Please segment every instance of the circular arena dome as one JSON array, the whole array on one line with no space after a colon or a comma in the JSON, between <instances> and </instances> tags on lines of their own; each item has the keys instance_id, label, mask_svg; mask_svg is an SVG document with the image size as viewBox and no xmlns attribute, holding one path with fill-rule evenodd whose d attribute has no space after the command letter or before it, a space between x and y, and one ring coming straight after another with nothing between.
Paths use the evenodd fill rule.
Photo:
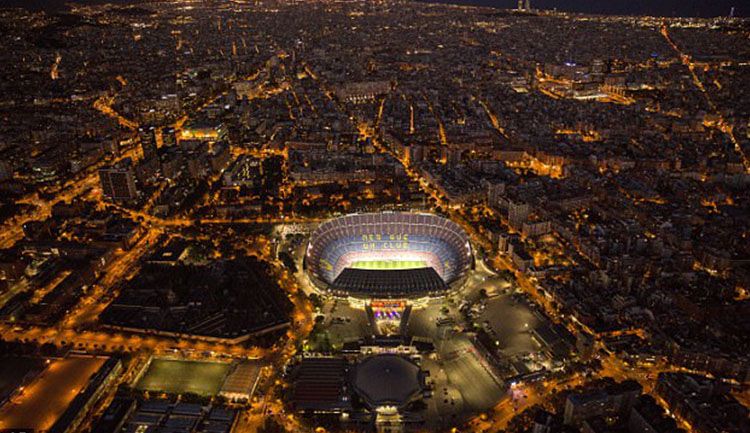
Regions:
<instances>
[{"instance_id":1,"label":"circular arena dome","mask_svg":"<svg viewBox=\"0 0 750 433\"><path fill-rule=\"evenodd\" d=\"M383 354L369 357L360 362L354 370L353 386L356 391L363 399L370 409L376 409L381 406L388 406L403 407L422 394L425 387L424 375L420 368L410 360L395 354Z\"/></svg>"},{"instance_id":2,"label":"circular arena dome","mask_svg":"<svg viewBox=\"0 0 750 433\"><path fill-rule=\"evenodd\" d=\"M461 277L472 265L472 253L468 237L462 228L448 219L432 214L396 212L353 214L333 219L323 223L311 234L304 263L315 281L336 294L372 297L405 297L435 294L446 290L449 285Z\"/></svg>"}]
</instances>

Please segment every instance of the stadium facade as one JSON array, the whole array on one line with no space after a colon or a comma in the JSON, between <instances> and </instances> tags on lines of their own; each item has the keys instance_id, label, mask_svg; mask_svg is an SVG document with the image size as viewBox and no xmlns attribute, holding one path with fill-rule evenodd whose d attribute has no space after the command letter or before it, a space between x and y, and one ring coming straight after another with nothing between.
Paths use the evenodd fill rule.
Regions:
<instances>
[{"instance_id":1,"label":"stadium facade","mask_svg":"<svg viewBox=\"0 0 750 433\"><path fill-rule=\"evenodd\" d=\"M311 234L305 257L305 266L312 280L321 290L337 296L365 299L402 298L423 298L443 295L453 287L459 286L466 272L473 266L473 256L468 237L462 228L448 219L433 214L397 212L351 214L324 222Z\"/></svg>"}]
</instances>

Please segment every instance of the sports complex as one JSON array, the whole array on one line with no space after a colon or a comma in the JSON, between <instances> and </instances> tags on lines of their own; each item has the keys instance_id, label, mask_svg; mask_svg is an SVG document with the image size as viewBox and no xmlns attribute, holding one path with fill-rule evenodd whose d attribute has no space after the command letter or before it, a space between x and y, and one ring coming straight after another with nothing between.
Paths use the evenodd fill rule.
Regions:
<instances>
[{"instance_id":1,"label":"sports complex","mask_svg":"<svg viewBox=\"0 0 750 433\"><path fill-rule=\"evenodd\" d=\"M312 233L307 248L304 264L312 281L319 289L334 296L364 299L412 299L443 296L450 290L459 286L465 274L473 265L472 249L467 235L462 228L452 221L434 214L398 212L352 214L330 220L322 224Z\"/></svg>"},{"instance_id":2,"label":"sports complex","mask_svg":"<svg viewBox=\"0 0 750 433\"><path fill-rule=\"evenodd\" d=\"M245 360L229 362L192 360L175 358L155 358L151 357L143 366L132 382L135 388L142 391L179 395L188 393L206 397L221 395L230 399L249 399L253 393L258 380L262 364L256 360Z\"/></svg>"},{"instance_id":3,"label":"sports complex","mask_svg":"<svg viewBox=\"0 0 750 433\"><path fill-rule=\"evenodd\" d=\"M302 272L295 272L306 292L321 295L314 299L315 323L299 354L288 366L286 378L290 386L285 397L294 411L307 416L335 419L350 427L368 426L376 431L400 431L406 425L439 431L463 418L494 407L508 391L509 378L516 378L553 368L552 357L545 354L554 345L537 341L561 341L554 338L539 338L535 335L553 335L551 325L541 323L536 314L513 289L512 277L498 275L475 255L467 233L457 223L436 214L411 212L354 213L333 218L303 232L310 237L291 237L287 249L302 259Z\"/></svg>"},{"instance_id":4,"label":"sports complex","mask_svg":"<svg viewBox=\"0 0 750 433\"><path fill-rule=\"evenodd\" d=\"M206 396L217 395L225 378L230 369L230 364L226 363L182 360L172 359L154 359L149 364L147 369L136 385L138 389L146 391L164 392L174 394L191 393Z\"/></svg>"}]
</instances>

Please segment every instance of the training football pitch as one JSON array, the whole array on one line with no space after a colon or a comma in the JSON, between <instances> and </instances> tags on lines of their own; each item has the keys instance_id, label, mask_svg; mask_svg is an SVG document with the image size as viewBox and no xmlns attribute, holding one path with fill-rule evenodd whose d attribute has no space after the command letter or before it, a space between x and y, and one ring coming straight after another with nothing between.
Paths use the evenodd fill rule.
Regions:
<instances>
[{"instance_id":1,"label":"training football pitch","mask_svg":"<svg viewBox=\"0 0 750 433\"><path fill-rule=\"evenodd\" d=\"M142 390L162 392L177 394L192 393L207 396L216 395L219 391L230 367L227 363L192 361L178 360L154 359L146 372L138 383L137 388Z\"/></svg>"},{"instance_id":2,"label":"training football pitch","mask_svg":"<svg viewBox=\"0 0 750 433\"><path fill-rule=\"evenodd\" d=\"M391 270L414 269L428 267L426 262L415 260L410 261L408 260L371 260L367 261L356 261L352 263L351 268L371 270Z\"/></svg>"}]
</instances>

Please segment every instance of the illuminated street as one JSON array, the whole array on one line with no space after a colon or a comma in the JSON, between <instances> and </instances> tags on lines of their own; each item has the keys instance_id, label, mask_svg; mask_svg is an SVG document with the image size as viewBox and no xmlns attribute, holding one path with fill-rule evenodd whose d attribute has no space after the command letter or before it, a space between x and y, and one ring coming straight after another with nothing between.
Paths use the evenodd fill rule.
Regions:
<instances>
[{"instance_id":1,"label":"illuminated street","mask_svg":"<svg viewBox=\"0 0 750 433\"><path fill-rule=\"evenodd\" d=\"M724 2L594 2L523 0L504 2L322 1L61 2L12 0L0 10L5 66L0 84L0 379L0 429L100 433L250 433L425 432L526 433L746 433L750 427L750 269L750 92L750 23L745 5Z\"/></svg>"},{"instance_id":2,"label":"illuminated street","mask_svg":"<svg viewBox=\"0 0 750 433\"><path fill-rule=\"evenodd\" d=\"M91 358L70 358L51 362L35 381L23 389L20 394L13 398L11 402L0 410L0 428L9 428L22 425L35 429L42 430L49 429L77 394L82 390L90 375L97 371L105 361L101 359Z\"/></svg>"}]
</instances>

